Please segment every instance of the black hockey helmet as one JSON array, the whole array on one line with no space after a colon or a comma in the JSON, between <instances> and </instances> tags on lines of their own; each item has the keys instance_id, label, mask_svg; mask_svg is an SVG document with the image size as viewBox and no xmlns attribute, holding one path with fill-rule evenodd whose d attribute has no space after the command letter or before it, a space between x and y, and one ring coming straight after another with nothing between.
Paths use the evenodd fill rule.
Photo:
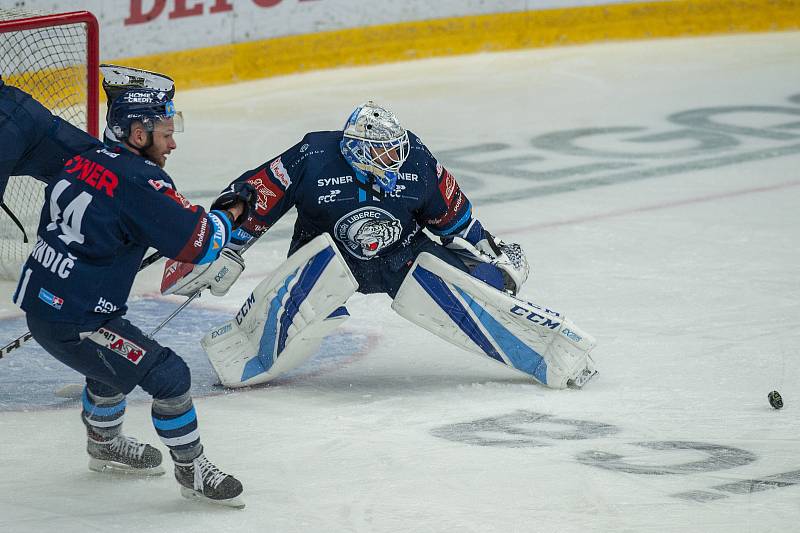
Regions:
<instances>
[{"instance_id":1,"label":"black hockey helmet","mask_svg":"<svg viewBox=\"0 0 800 533\"><path fill-rule=\"evenodd\" d=\"M176 112L174 104L167 92L158 89L142 88L136 88L127 90L115 98L110 107L108 117L108 125L116 137L121 140L127 139L130 134L131 126L134 122L141 122L147 131L152 132L157 121L174 118L174 132L183 131L183 124L181 112Z\"/></svg>"}]
</instances>

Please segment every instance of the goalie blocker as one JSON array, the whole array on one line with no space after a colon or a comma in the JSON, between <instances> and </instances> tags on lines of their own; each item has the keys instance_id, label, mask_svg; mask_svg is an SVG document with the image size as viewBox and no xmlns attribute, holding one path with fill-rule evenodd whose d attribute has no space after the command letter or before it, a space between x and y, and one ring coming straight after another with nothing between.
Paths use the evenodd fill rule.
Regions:
<instances>
[{"instance_id":1,"label":"goalie blocker","mask_svg":"<svg viewBox=\"0 0 800 533\"><path fill-rule=\"evenodd\" d=\"M471 352L477 353L531 376L541 383L552 388L581 387L596 374L590 352L595 345L595 340L562 314L519 299L496 289L449 265L431 254L423 253L418 257L396 295L392 308L405 318L444 339Z\"/></svg>"}]
</instances>

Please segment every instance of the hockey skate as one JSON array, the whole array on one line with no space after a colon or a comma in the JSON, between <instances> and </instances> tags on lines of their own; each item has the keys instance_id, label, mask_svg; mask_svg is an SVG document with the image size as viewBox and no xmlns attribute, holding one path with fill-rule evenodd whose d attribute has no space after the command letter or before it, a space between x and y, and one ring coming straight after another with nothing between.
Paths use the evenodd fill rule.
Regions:
<instances>
[{"instance_id":1,"label":"hockey skate","mask_svg":"<svg viewBox=\"0 0 800 533\"><path fill-rule=\"evenodd\" d=\"M202 452L192 462L184 463L175 460L175 476L181 487L181 495L185 498L237 508L244 508L245 504L239 497L243 491L241 483L234 477L223 472L207 459Z\"/></svg>"},{"instance_id":2,"label":"hockey skate","mask_svg":"<svg viewBox=\"0 0 800 533\"><path fill-rule=\"evenodd\" d=\"M87 437L87 452L90 456L89 469L93 471L138 475L143 476L155 476L162 475L166 472L161 465L162 455L159 450L148 444L139 442L136 438L119 435L108 441L100 441Z\"/></svg>"}]
</instances>

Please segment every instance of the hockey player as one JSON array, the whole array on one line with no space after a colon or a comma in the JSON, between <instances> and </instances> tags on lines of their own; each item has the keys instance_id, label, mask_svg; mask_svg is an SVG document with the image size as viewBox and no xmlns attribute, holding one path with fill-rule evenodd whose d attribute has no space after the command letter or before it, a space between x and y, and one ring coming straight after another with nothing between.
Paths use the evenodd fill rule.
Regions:
<instances>
[{"instance_id":1,"label":"hockey player","mask_svg":"<svg viewBox=\"0 0 800 533\"><path fill-rule=\"evenodd\" d=\"M0 76L0 176L0 204L17 225L22 227L16 216L2 202L9 176L20 175L30 175L47 183L62 170L64 163L74 155L82 153L94 147L99 148L102 143L84 131L52 113L29 94L15 87L6 85ZM106 64L99 66L103 76L103 88L106 94L109 108L114 98L129 88L147 87L164 90L170 99L174 98L175 90L173 80L165 75L128 67ZM104 142L110 145L119 142L107 125L104 134Z\"/></svg>"},{"instance_id":2,"label":"hockey player","mask_svg":"<svg viewBox=\"0 0 800 533\"><path fill-rule=\"evenodd\" d=\"M172 102L162 90L132 88L113 100L108 121L121 145L92 149L71 158L46 191L36 244L24 268L13 300L24 310L32 336L50 355L86 376L81 417L87 429L87 449L92 470L114 469L132 473L161 474L161 454L157 449L122 434L121 429L126 404L125 395L138 385L153 396L152 420L159 437L170 450L182 495L240 507L241 482L213 465L204 455L198 432L198 424L190 393L190 374L186 363L173 351L147 337L124 317L127 299L137 271L148 246L166 255L191 263L208 264L217 259L235 227L246 218L255 195L248 184L232 188L215 201L210 212L192 204L177 191L171 178L162 170L168 154L177 147L172 134L183 127ZM223 263L229 272L243 267L229 253ZM217 273L217 284L226 277Z\"/></svg>"},{"instance_id":3,"label":"hockey player","mask_svg":"<svg viewBox=\"0 0 800 533\"><path fill-rule=\"evenodd\" d=\"M370 101L356 108L341 131L322 131L309 133L297 144L277 157L237 178L233 183L250 183L258 193L256 207L230 245L236 247L262 234L290 209L296 206L298 215L289 251L289 256L321 233L332 234L363 294L386 293L393 298L415 258L422 252L428 252L461 270L472 273L499 289L517 294L528 275L529 267L521 247L496 240L472 214L472 206L453 176L440 164L416 135L402 127L393 113ZM423 228L440 237L451 249L429 238Z\"/></svg>"},{"instance_id":4,"label":"hockey player","mask_svg":"<svg viewBox=\"0 0 800 533\"><path fill-rule=\"evenodd\" d=\"M347 316L345 308L328 309L333 299L347 300L349 283L363 294L384 293L394 299L392 306L397 312L450 341L527 373L555 389L578 383L577 378L587 367L588 341L570 351L567 365L549 352L562 346L550 342L568 323L550 312L543 332L533 324L543 312L531 312L533 305L515 298L529 274L528 262L520 246L494 238L473 215L472 205L452 174L431 153L417 135L403 128L394 114L371 101L355 108L342 130L311 132L287 151L237 178L232 184L249 183L259 192L255 209L230 244L235 248L261 235L293 206L298 210L287 263L255 290L233 321L209 333L202 343L224 385L241 386L268 381L312 354L320 339ZM443 279L416 281L432 273L417 266L423 259L439 266ZM181 292L181 282L167 284L165 293ZM333 238L329 246L319 238L327 233ZM486 303L471 305L479 293ZM438 237L441 243L429 237L423 229ZM335 257L341 255L343 264L338 266Z\"/></svg>"}]
</instances>

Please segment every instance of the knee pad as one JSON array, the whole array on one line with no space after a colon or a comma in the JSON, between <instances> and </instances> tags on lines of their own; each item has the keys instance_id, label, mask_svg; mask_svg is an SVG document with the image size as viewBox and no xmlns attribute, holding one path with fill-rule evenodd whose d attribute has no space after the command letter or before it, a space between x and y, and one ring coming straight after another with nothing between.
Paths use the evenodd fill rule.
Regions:
<instances>
[{"instance_id":1,"label":"knee pad","mask_svg":"<svg viewBox=\"0 0 800 533\"><path fill-rule=\"evenodd\" d=\"M155 399L167 399L183 395L189 391L191 384L191 375L188 367L184 360L169 348L165 348L165 354L161 361L152 367L145 378L138 384Z\"/></svg>"}]
</instances>

